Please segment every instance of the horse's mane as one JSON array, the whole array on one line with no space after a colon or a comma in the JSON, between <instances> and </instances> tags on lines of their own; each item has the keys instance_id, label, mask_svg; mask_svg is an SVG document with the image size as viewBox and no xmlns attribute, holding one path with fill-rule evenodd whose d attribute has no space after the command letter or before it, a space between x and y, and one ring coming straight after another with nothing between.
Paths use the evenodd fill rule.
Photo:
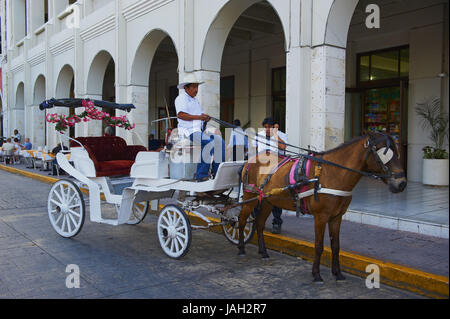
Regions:
<instances>
[{"instance_id":1,"label":"horse's mane","mask_svg":"<svg viewBox=\"0 0 450 319\"><path fill-rule=\"evenodd\" d=\"M367 136L366 134L361 136L355 137L348 141L343 143L336 147L332 149L326 151L315 153L318 155L325 155L331 153L332 153L358 141L361 140Z\"/></svg>"}]
</instances>

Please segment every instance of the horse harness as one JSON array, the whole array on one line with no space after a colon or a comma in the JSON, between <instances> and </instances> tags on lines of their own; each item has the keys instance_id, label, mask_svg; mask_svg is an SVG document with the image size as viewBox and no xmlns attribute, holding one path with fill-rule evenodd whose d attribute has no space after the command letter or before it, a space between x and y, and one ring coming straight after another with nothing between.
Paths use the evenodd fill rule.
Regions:
<instances>
[{"instance_id":1,"label":"horse harness","mask_svg":"<svg viewBox=\"0 0 450 319\"><path fill-rule=\"evenodd\" d=\"M379 139L372 139L370 135L364 146L367 150L364 160L366 160L371 152L374 156L375 160L382 168L384 174L362 171L346 167L317 157L318 154L308 154L310 155L300 154L299 158L291 157L284 157L272 170L265 179L262 185L258 187L253 184L248 184L248 174L250 163L246 166L245 176L246 182L243 187L244 191L257 194L258 204L259 209L263 198L272 196L264 194L263 190L274 174L283 166L287 163L294 161L294 163L287 178L287 186L281 190L289 190L292 196L296 210L296 215L309 213L306 202L306 197L314 196L315 201L319 201L317 194L322 193L344 197L352 196L352 191L346 191L324 188L320 185L319 180L322 164L326 164L351 171L369 177L378 179L383 178L400 178L405 176L404 172L398 173L394 173L385 165L393 158L394 153L391 147L394 145L388 135L383 134ZM311 161L317 162L314 172L314 178L309 179L310 172L309 172ZM376 145L384 141L386 146L377 150ZM308 189L308 185L314 183L314 188ZM242 183L242 175L240 172L240 183Z\"/></svg>"}]
</instances>

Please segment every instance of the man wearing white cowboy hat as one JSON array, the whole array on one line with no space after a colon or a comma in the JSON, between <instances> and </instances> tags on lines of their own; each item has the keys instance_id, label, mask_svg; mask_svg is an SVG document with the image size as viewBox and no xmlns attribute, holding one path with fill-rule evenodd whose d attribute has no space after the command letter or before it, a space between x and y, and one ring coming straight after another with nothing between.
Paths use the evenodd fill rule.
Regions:
<instances>
[{"instance_id":1,"label":"man wearing white cowboy hat","mask_svg":"<svg viewBox=\"0 0 450 319\"><path fill-rule=\"evenodd\" d=\"M204 113L203 109L196 97L199 85L205 83L198 81L194 73L189 73L185 75L182 83L177 86L181 91L175 101L175 105L178 119L178 127L179 133L184 135L197 144L201 145L201 161L197 166L196 177L197 181L203 181L209 179L210 158L214 155L214 160L212 166L212 176L216 175L220 162L225 162L225 144L223 140L220 136L207 134L203 132L203 124L211 120L210 116ZM209 145L209 152L204 153L205 147ZM214 147L211 147L210 143L213 143Z\"/></svg>"}]
</instances>

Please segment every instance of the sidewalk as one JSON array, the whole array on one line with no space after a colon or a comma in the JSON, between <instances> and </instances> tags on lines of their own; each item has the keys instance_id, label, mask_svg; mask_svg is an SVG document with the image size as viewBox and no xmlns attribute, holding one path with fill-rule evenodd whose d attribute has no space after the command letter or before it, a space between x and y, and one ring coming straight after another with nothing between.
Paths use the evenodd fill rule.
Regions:
<instances>
[{"instance_id":1,"label":"sidewalk","mask_svg":"<svg viewBox=\"0 0 450 319\"><path fill-rule=\"evenodd\" d=\"M348 211L343 218L347 220L392 229L413 232L421 234L449 239L449 187L439 187L425 186L419 182L408 182L408 185L402 193L394 194L389 191L387 186L380 181L367 178L362 178L355 189L352 201Z\"/></svg>"},{"instance_id":2,"label":"sidewalk","mask_svg":"<svg viewBox=\"0 0 450 319\"><path fill-rule=\"evenodd\" d=\"M380 220L385 217L402 221L403 215L420 224L424 223L426 218L437 211L442 218L439 222L445 223L445 217L443 213L446 207L446 215L447 225L439 224L447 227L447 238L442 238L424 235L419 233L379 227L362 223L363 217L360 222L354 222L347 219L342 221L340 240L341 256L346 253L355 254L360 273L364 274L366 259L372 259L379 263L393 264L410 268L404 271L408 272L422 272L434 275L448 277L443 281L447 282L447 297L448 295L449 255L448 226L448 197L444 198L446 192L448 195L448 188L430 190L438 192L434 194L419 195L423 192L429 191L421 185L409 184L411 193L394 194L390 195L384 191L383 185L376 187L373 182L364 180L359 187L355 190L354 201L350 207L355 210L366 209L361 214L378 214ZM303 258L307 255L307 259L313 256L314 234L314 220L312 216L295 217L295 213L287 213L282 216L284 221L281 236L271 234L272 224L272 217L268 218L266 225L266 244L268 248L279 250ZM43 177L56 177L48 176L48 172L42 172L31 169L24 169L23 165L13 165L14 168L34 173L38 173ZM325 246L330 246L328 231L325 232ZM428 278L427 274L419 274L426 285ZM295 248L287 247L296 241L300 242ZM354 266L350 260L346 265ZM60 178L69 178L66 174ZM433 199L426 200L429 196Z\"/></svg>"}]
</instances>

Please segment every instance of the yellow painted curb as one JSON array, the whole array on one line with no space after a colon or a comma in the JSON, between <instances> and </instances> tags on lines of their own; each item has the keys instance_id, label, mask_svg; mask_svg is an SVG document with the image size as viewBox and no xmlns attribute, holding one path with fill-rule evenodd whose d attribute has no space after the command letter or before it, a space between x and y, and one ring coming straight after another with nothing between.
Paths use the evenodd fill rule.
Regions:
<instances>
[{"instance_id":1,"label":"yellow painted curb","mask_svg":"<svg viewBox=\"0 0 450 319\"><path fill-rule=\"evenodd\" d=\"M340 255L340 262L342 270L360 277L365 278L370 274L365 271L367 266L373 264L377 265L380 270L380 279L381 283L391 286L403 289L426 296L434 298L449 298L449 278L447 277L428 273L415 269L347 252L341 250ZM309 261L313 261L315 252L313 243L306 241L280 235L276 235L269 232L264 232L265 242L267 248L291 255ZM0 169L52 184L58 180L58 179L14 168L0 164ZM330 267L331 263L331 249L325 246L321 260L321 264ZM197 224L202 225L206 224L202 219L192 213L188 213L190 219ZM219 226L210 228L211 231L221 233L222 229ZM251 240L252 244L257 244L256 235ZM208 218L213 222L219 222L220 220L216 218ZM88 190L82 189L84 193L88 194Z\"/></svg>"},{"instance_id":2,"label":"yellow painted curb","mask_svg":"<svg viewBox=\"0 0 450 319\"><path fill-rule=\"evenodd\" d=\"M340 251L340 263L342 270L360 277L365 278L372 272L366 272L366 266L373 264L378 265L380 272L380 282L387 285L403 289L426 296L440 299L449 297L449 278L447 277L428 273L412 268L343 251ZM315 254L314 243L281 235L277 235L270 232L264 232L265 243L267 248L274 250L312 262ZM325 245L321 260L321 264L331 268L331 248ZM203 220L194 214L188 213L190 219L199 224L206 224ZM222 233L221 227L212 227L212 231ZM250 243L257 245L257 239L255 235ZM219 219L208 217L213 222L220 222Z\"/></svg>"}]
</instances>

